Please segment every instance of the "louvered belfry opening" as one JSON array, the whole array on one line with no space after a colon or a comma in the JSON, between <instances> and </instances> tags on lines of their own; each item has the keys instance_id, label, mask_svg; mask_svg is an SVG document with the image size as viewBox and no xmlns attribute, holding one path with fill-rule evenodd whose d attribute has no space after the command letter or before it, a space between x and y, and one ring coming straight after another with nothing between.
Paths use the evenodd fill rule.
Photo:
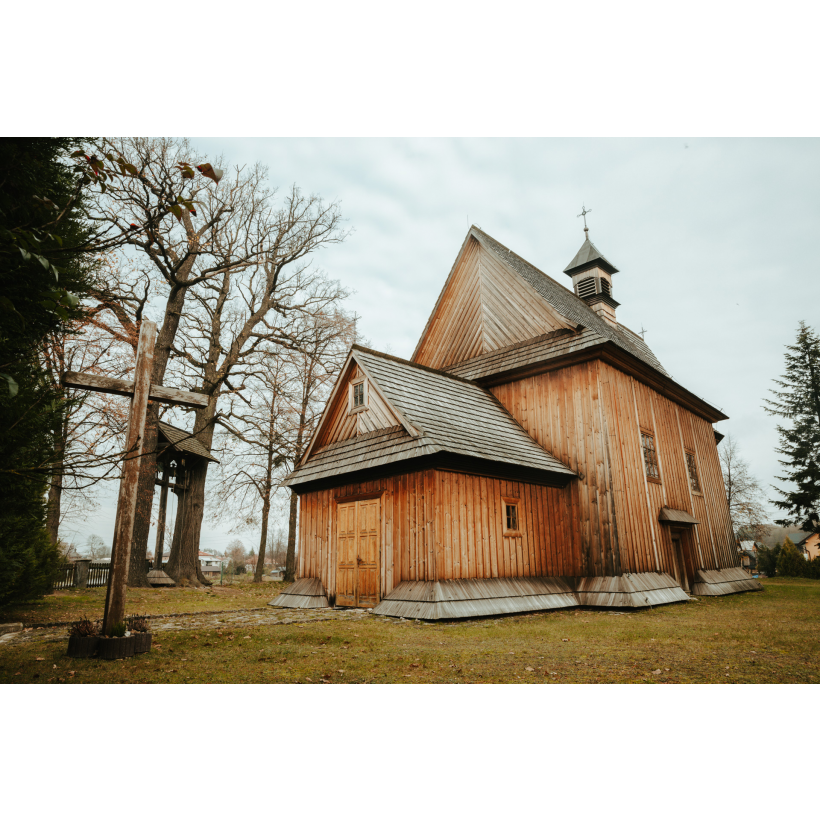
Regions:
<instances>
[{"instance_id":1,"label":"louvered belfry opening","mask_svg":"<svg viewBox=\"0 0 820 820\"><path fill-rule=\"evenodd\" d=\"M598 250L587 237L579 251L564 271L572 279L574 292L581 299L599 316L610 325L617 326L616 309L619 304L612 296L612 275L619 271Z\"/></svg>"},{"instance_id":2,"label":"louvered belfry opening","mask_svg":"<svg viewBox=\"0 0 820 820\"><path fill-rule=\"evenodd\" d=\"M579 281L577 285L577 295L583 299L593 296L597 293L596 282L595 277L587 277Z\"/></svg>"}]
</instances>

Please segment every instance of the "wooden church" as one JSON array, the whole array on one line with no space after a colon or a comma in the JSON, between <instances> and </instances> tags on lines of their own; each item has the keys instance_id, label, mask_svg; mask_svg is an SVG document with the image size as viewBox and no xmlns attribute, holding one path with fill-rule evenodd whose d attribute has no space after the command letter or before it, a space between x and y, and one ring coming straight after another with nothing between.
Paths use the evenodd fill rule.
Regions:
<instances>
[{"instance_id":1,"label":"wooden church","mask_svg":"<svg viewBox=\"0 0 820 820\"><path fill-rule=\"evenodd\" d=\"M672 379L640 336L618 323L613 277L618 271L587 238L564 272L572 282L569 290L473 225L467 235L410 361L354 345L303 458L286 482L299 496L298 581L271 604L290 607L345 606L373 608L375 613L423 619L454 618L578 606L640 607L761 588L741 567L728 511L717 448L721 437L711 425L728 417Z\"/></svg>"}]
</instances>

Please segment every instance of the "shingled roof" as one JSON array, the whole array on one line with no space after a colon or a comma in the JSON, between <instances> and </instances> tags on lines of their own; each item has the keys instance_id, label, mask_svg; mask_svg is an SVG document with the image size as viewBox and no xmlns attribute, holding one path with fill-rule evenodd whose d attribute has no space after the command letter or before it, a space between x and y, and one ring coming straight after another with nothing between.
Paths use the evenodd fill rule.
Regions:
<instances>
[{"instance_id":1,"label":"shingled roof","mask_svg":"<svg viewBox=\"0 0 820 820\"><path fill-rule=\"evenodd\" d=\"M209 450L197 439L190 433L175 427L165 422L159 421L158 426L159 432L176 450L190 453L194 455L202 457L212 462L219 463L211 454Z\"/></svg>"},{"instance_id":2,"label":"shingled roof","mask_svg":"<svg viewBox=\"0 0 820 820\"><path fill-rule=\"evenodd\" d=\"M597 335L601 342L610 341L650 366L665 376L669 375L640 336L621 325L613 326L600 317L582 300L571 291L523 259L477 227L473 226L471 232L479 242L498 257L527 282L550 304L564 317ZM588 335L587 339L591 341L592 337Z\"/></svg>"},{"instance_id":3,"label":"shingled roof","mask_svg":"<svg viewBox=\"0 0 820 820\"><path fill-rule=\"evenodd\" d=\"M618 269L605 258L587 236L583 244L573 259L563 271L571 276L575 272L594 265L599 266L610 273L617 273Z\"/></svg>"},{"instance_id":4,"label":"shingled roof","mask_svg":"<svg viewBox=\"0 0 820 820\"><path fill-rule=\"evenodd\" d=\"M387 401L407 423L410 430L401 425L332 444L310 453L307 461L290 475L284 483L289 486L437 453L446 453L532 469L568 478L576 474L535 442L490 392L468 381L404 360L354 345L350 354Z\"/></svg>"}]
</instances>

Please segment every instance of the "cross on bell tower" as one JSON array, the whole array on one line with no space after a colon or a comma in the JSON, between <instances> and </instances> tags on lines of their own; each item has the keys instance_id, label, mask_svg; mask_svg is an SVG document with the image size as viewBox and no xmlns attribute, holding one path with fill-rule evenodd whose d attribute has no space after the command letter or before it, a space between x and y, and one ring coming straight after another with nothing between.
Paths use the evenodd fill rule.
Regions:
<instances>
[{"instance_id":1,"label":"cross on bell tower","mask_svg":"<svg viewBox=\"0 0 820 820\"><path fill-rule=\"evenodd\" d=\"M576 216L584 219L585 240L581 248L564 271L572 280L574 293L590 307L598 316L611 325L617 326L616 309L619 304L612 296L612 276L619 270L605 258L589 239L589 230L586 220L586 215L592 212L583 204L581 213Z\"/></svg>"},{"instance_id":2,"label":"cross on bell tower","mask_svg":"<svg viewBox=\"0 0 820 820\"><path fill-rule=\"evenodd\" d=\"M585 203L582 207L582 212L576 216L578 217L583 217L584 223L585 239L588 239L588 229L586 221L586 214L590 213L592 209L585 209Z\"/></svg>"}]
</instances>

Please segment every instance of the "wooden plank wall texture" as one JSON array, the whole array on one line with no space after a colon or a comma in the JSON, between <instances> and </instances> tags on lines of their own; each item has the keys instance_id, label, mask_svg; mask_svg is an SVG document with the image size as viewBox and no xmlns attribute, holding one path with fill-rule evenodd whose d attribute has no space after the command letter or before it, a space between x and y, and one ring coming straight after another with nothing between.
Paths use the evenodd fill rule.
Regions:
<instances>
[{"instance_id":1,"label":"wooden plank wall texture","mask_svg":"<svg viewBox=\"0 0 820 820\"><path fill-rule=\"evenodd\" d=\"M510 412L539 443L578 473L582 480L571 483L573 519L578 521L581 550L586 564L581 574L598 575L658 571L674 573L674 560L669 529L657 521L662 505L686 510L702 523L694 529L695 564L707 569L737 566L716 443L710 424L613 367L595 360L490 388ZM663 483L646 482L640 442L640 426L654 432ZM691 494L683 447L695 450L703 494Z\"/></svg>"},{"instance_id":2,"label":"wooden plank wall texture","mask_svg":"<svg viewBox=\"0 0 820 820\"><path fill-rule=\"evenodd\" d=\"M380 584L383 597L401 580L435 580L433 560L434 480L432 469L364 482L358 482L330 489L306 493L300 496L299 557L299 577L319 577L329 595L336 596L336 505L362 494L381 493L381 570Z\"/></svg>"},{"instance_id":3,"label":"wooden plank wall texture","mask_svg":"<svg viewBox=\"0 0 820 820\"><path fill-rule=\"evenodd\" d=\"M329 596L336 593L336 505L361 494L381 493L381 596L388 594L400 581L535 576L581 575L582 559L573 531L569 490L439 470L427 470L300 495L299 577L320 577ZM514 537L503 535L503 497L520 499L521 536Z\"/></svg>"},{"instance_id":4,"label":"wooden plank wall texture","mask_svg":"<svg viewBox=\"0 0 820 820\"><path fill-rule=\"evenodd\" d=\"M413 359L417 363L441 369L489 351L505 347L569 325L530 285L504 265L472 236L442 293Z\"/></svg>"}]
</instances>

